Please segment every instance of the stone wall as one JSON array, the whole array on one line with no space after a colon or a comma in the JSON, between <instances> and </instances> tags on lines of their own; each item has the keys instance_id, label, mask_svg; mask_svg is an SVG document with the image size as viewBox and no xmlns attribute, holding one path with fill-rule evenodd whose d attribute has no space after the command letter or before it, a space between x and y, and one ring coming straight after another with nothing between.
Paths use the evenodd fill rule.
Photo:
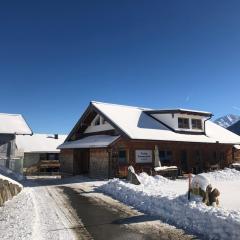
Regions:
<instances>
[{"instance_id":1,"label":"stone wall","mask_svg":"<svg viewBox=\"0 0 240 240\"><path fill-rule=\"evenodd\" d=\"M11 199L16 195L22 190L22 187L18 184L10 181L4 178L5 179L0 178L0 205L1 207L4 203L5 202Z\"/></svg>"},{"instance_id":2,"label":"stone wall","mask_svg":"<svg viewBox=\"0 0 240 240\"><path fill-rule=\"evenodd\" d=\"M108 178L109 170L109 157L108 153L106 149L90 149L90 156L89 173L90 177L97 178Z\"/></svg>"}]
</instances>

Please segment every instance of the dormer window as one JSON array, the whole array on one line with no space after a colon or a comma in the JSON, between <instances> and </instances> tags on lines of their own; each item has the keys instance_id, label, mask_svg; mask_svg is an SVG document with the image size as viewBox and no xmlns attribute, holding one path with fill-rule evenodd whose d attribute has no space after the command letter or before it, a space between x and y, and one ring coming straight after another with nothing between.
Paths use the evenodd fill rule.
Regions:
<instances>
[{"instance_id":1,"label":"dormer window","mask_svg":"<svg viewBox=\"0 0 240 240\"><path fill-rule=\"evenodd\" d=\"M187 118L178 118L178 128L185 129L189 129L190 128L189 123L189 119Z\"/></svg>"},{"instance_id":2,"label":"dormer window","mask_svg":"<svg viewBox=\"0 0 240 240\"><path fill-rule=\"evenodd\" d=\"M192 129L195 129L202 130L202 120L198 119L192 119Z\"/></svg>"}]
</instances>

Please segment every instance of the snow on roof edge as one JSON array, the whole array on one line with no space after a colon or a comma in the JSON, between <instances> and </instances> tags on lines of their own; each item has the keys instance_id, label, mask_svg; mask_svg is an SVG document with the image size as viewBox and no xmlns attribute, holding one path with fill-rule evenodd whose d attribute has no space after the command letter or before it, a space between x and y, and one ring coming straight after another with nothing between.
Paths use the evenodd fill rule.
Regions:
<instances>
[{"instance_id":1,"label":"snow on roof edge","mask_svg":"<svg viewBox=\"0 0 240 240\"><path fill-rule=\"evenodd\" d=\"M123 107L132 108L143 110L155 110L151 108L142 107L127 105L119 104L111 103L96 101L91 101L92 104L102 104L114 106L119 106Z\"/></svg>"},{"instance_id":2,"label":"snow on roof edge","mask_svg":"<svg viewBox=\"0 0 240 240\"><path fill-rule=\"evenodd\" d=\"M59 151L57 148L59 144L63 143L67 136L67 135L62 134L58 134L58 139L54 139L54 134L48 134L34 133L36 134L26 136L22 135L16 136L16 142L17 148L25 153L58 153Z\"/></svg>"},{"instance_id":3,"label":"snow on roof edge","mask_svg":"<svg viewBox=\"0 0 240 240\"><path fill-rule=\"evenodd\" d=\"M90 135L92 136L87 136L81 139L75 140L76 141L65 142L58 146L57 149L65 149L84 148L104 148L108 146L119 139L120 137L120 136L102 135Z\"/></svg>"},{"instance_id":4,"label":"snow on roof edge","mask_svg":"<svg viewBox=\"0 0 240 240\"><path fill-rule=\"evenodd\" d=\"M0 117L3 116L3 118L1 121L5 121L5 123L4 128L0 130L0 134L7 134L24 135L32 135L33 133L33 132L26 120L22 114L18 114L4 113L0 113ZM7 122L9 121L9 119L6 121L6 119L4 117L8 117L6 116L12 117L16 117L15 121L16 121L13 126L12 123L10 125L6 126L6 122ZM19 128L19 125L20 126L23 128L21 132L21 129L20 128L18 129L14 127L17 127L15 126L14 125L17 124ZM18 124L20 123L20 125ZM20 131L18 131L19 129ZM22 126L21 125L22 123ZM12 130L9 130L10 129Z\"/></svg>"}]
</instances>

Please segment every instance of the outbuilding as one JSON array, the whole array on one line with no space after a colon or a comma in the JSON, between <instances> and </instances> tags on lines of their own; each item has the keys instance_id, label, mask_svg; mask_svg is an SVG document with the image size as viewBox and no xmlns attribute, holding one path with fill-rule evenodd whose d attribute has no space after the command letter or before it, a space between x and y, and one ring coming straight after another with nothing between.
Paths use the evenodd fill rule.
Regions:
<instances>
[{"instance_id":1,"label":"outbuilding","mask_svg":"<svg viewBox=\"0 0 240 240\"><path fill-rule=\"evenodd\" d=\"M60 164L59 163L59 154L60 150L56 148L65 141L67 135L51 134L45 134L36 133L26 136L27 135L21 136L16 136L16 145L18 152L18 156L23 159L23 167L24 173L29 174L34 174L44 172L58 172Z\"/></svg>"},{"instance_id":2,"label":"outbuilding","mask_svg":"<svg viewBox=\"0 0 240 240\"><path fill-rule=\"evenodd\" d=\"M27 135L31 135L32 131L25 120L21 114L16 114L0 113L0 166L2 166L10 169L16 172L22 172L22 161L21 157L18 156L18 152L16 146L16 137L22 135L26 136Z\"/></svg>"},{"instance_id":3,"label":"outbuilding","mask_svg":"<svg viewBox=\"0 0 240 240\"><path fill-rule=\"evenodd\" d=\"M86 174L92 177L97 177L106 178L127 176L127 166L132 165L138 172L143 171L151 173L155 167L156 150L163 166L177 165L180 175L189 172L198 173L216 168L223 168L234 162L232 151L234 145L240 143L240 137L210 121L213 115L209 112L184 109L153 109L121 105L97 102L91 102L68 136L63 144L59 146L60 151L60 157L61 171L73 174Z\"/></svg>"}]
</instances>

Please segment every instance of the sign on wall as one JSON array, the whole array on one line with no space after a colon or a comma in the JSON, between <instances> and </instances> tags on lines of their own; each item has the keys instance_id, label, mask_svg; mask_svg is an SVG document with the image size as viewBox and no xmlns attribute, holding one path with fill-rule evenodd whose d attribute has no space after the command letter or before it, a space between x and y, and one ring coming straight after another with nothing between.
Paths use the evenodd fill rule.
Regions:
<instances>
[{"instance_id":1,"label":"sign on wall","mask_svg":"<svg viewBox=\"0 0 240 240\"><path fill-rule=\"evenodd\" d=\"M152 161L152 150L136 150L135 153L136 157L135 160L136 158L136 163L151 163Z\"/></svg>"}]
</instances>

